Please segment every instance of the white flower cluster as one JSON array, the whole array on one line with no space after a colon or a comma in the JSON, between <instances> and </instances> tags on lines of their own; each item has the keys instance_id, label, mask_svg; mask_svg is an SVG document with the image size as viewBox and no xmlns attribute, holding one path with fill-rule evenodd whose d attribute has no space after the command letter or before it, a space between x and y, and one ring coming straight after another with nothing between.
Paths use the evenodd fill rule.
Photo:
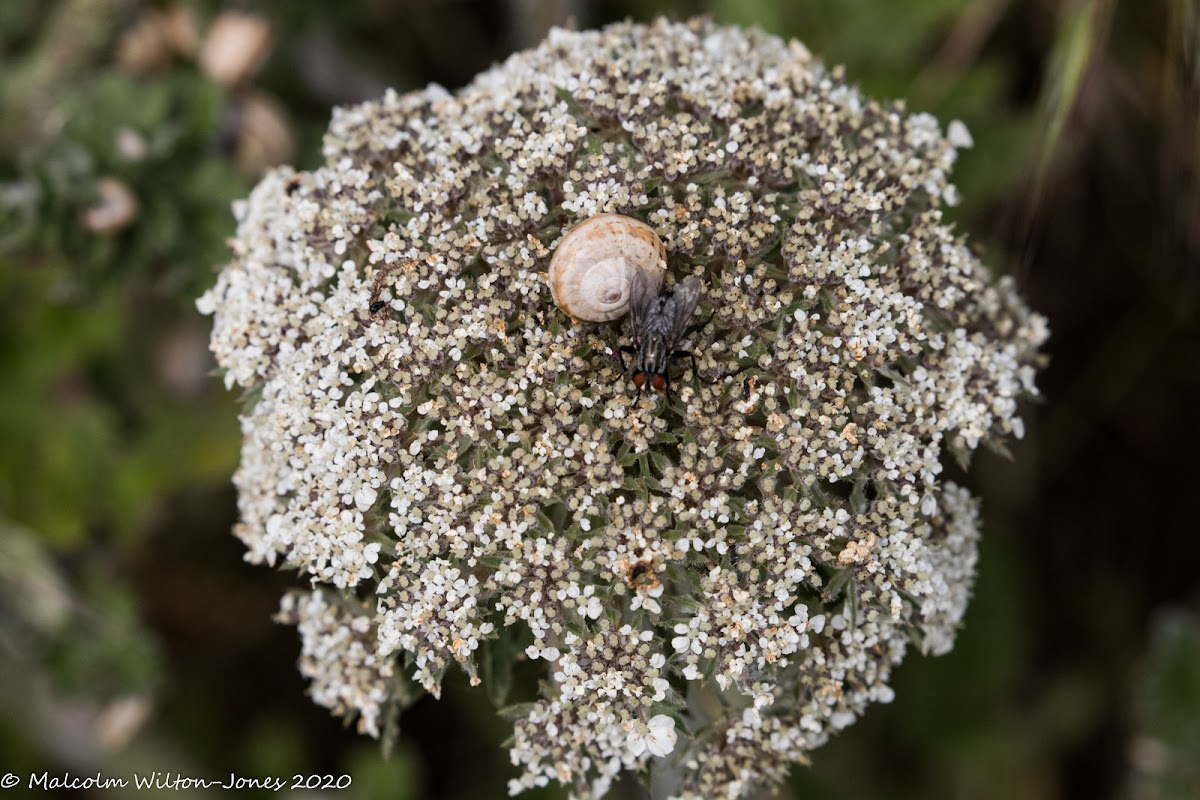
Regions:
<instances>
[{"instance_id":1,"label":"white flower cluster","mask_svg":"<svg viewBox=\"0 0 1200 800\"><path fill-rule=\"evenodd\" d=\"M379 654L372 617L355 604L329 598L325 592L316 591L303 595L293 594L285 596L281 606L280 619L298 626L303 642L299 671L313 682L310 693L318 703L342 715L358 715L358 731L374 736L381 735L380 721L393 694L392 680L395 667L386 656Z\"/></svg>"},{"instance_id":2,"label":"white flower cluster","mask_svg":"<svg viewBox=\"0 0 1200 800\"><path fill-rule=\"evenodd\" d=\"M512 791L563 781L580 797L601 795L621 771L656 772L656 785L681 798L743 797L769 785L872 703L890 701L889 674L911 645L939 654L950 649L973 583L978 527L976 501L942 476L943 462L1022 431L1017 401L1034 393L1034 363L1048 330L1005 280L996 280L942 219L940 208L956 198L948 176L967 129L864 97L795 42L703 22L618 25L587 34L555 30L541 47L514 56L453 96L438 87L337 111L325 140L325 165L309 173L274 172L239 206L234 258L198 306L214 316L212 347L229 383L247 391L237 530L251 561L299 570L318 586L285 600L284 617L299 625L313 697L373 735L409 677L435 695L454 664L476 685L487 678L483 658L546 661L548 687L515 721ZM703 283L693 372L680 372L673 399L635 391L612 353L628 340L625 324L575 325L553 304L545 275L550 255L569 227L597 213L620 213L648 222L667 245L670 283L695 274Z\"/></svg>"}]
</instances>

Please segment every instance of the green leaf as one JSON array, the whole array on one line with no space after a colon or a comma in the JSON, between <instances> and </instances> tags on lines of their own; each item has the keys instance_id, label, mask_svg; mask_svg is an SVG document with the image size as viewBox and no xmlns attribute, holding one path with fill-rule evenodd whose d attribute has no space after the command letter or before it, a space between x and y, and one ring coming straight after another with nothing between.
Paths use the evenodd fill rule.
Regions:
<instances>
[{"instance_id":1,"label":"green leaf","mask_svg":"<svg viewBox=\"0 0 1200 800\"><path fill-rule=\"evenodd\" d=\"M481 679L489 698L497 708L504 707L513 683L513 667L516 660L518 649L515 645L515 635L509 628L501 628L495 640L485 643L480 649Z\"/></svg>"}]
</instances>

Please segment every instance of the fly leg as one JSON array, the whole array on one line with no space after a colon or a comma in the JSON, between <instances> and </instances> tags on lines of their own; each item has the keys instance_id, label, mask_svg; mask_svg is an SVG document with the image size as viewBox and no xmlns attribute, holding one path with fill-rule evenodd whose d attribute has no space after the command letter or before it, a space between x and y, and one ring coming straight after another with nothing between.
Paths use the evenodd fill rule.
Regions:
<instances>
[{"instance_id":1,"label":"fly leg","mask_svg":"<svg viewBox=\"0 0 1200 800\"><path fill-rule=\"evenodd\" d=\"M689 335L702 329L712 321L715 316L715 309L705 320L693 324L686 329L679 338L681 340L685 338Z\"/></svg>"},{"instance_id":2,"label":"fly leg","mask_svg":"<svg viewBox=\"0 0 1200 800\"><path fill-rule=\"evenodd\" d=\"M629 368L624 359L624 355L628 354L636 358L638 352L636 347L628 345L621 345L613 353L618 359L621 365L623 373L629 373ZM640 397L642 386L635 380L635 384L637 387L637 396Z\"/></svg>"},{"instance_id":3,"label":"fly leg","mask_svg":"<svg viewBox=\"0 0 1200 800\"><path fill-rule=\"evenodd\" d=\"M692 373L693 380L699 380L710 383L714 383L716 381L708 381L701 376L698 371L698 367L695 354L690 351L682 350L676 350L670 354L670 359L682 358L686 358L690 359L690 366Z\"/></svg>"},{"instance_id":4,"label":"fly leg","mask_svg":"<svg viewBox=\"0 0 1200 800\"><path fill-rule=\"evenodd\" d=\"M624 355L628 354L632 356L636 356L637 350L635 347L627 345L621 345L614 353L620 362L623 371L628 372L628 368L624 360Z\"/></svg>"},{"instance_id":5,"label":"fly leg","mask_svg":"<svg viewBox=\"0 0 1200 800\"><path fill-rule=\"evenodd\" d=\"M704 380L699 373L695 354L690 351L684 350L675 350L669 355L669 360L681 358L689 358L693 380ZM680 339L684 339L689 335L702 329L710 323L715 316L715 308L707 318L690 326L681 334Z\"/></svg>"}]
</instances>

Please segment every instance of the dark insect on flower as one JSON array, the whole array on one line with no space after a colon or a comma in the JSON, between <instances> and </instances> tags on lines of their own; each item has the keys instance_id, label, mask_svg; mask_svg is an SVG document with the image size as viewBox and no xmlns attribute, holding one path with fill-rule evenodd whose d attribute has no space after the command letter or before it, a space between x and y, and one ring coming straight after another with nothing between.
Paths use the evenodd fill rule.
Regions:
<instances>
[{"instance_id":1,"label":"dark insect on flower","mask_svg":"<svg viewBox=\"0 0 1200 800\"><path fill-rule=\"evenodd\" d=\"M393 265L383 266L374 279L369 299L368 311L370 315L377 316L383 311L390 306L389 302L381 298L386 279L389 273L398 267L406 271L410 270L416 265L416 261L410 258L401 260Z\"/></svg>"},{"instance_id":2,"label":"dark insect on flower","mask_svg":"<svg viewBox=\"0 0 1200 800\"><path fill-rule=\"evenodd\" d=\"M692 275L671 291L659 293L643 272L636 271L630 284L630 314L633 345L620 346L617 354L624 369L628 369L623 356L627 354L634 357L632 379L640 394L643 389L665 392L669 401L671 384L670 366L673 359L690 358L693 376L698 377L695 355L691 351L675 349L682 338L707 324L708 320L689 327L689 323L700 298L700 279Z\"/></svg>"},{"instance_id":3,"label":"dark insect on flower","mask_svg":"<svg viewBox=\"0 0 1200 800\"><path fill-rule=\"evenodd\" d=\"M657 576L653 571L652 562L647 558L631 564L622 561L626 570L626 584L629 588L637 590L651 590L657 587L660 583Z\"/></svg>"}]
</instances>

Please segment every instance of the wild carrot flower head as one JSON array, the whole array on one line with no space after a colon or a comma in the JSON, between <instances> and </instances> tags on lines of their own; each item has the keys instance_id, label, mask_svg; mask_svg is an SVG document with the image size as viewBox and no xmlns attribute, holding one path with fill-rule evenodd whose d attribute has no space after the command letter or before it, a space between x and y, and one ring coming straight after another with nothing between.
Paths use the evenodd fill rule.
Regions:
<instances>
[{"instance_id":1,"label":"wild carrot flower head","mask_svg":"<svg viewBox=\"0 0 1200 800\"><path fill-rule=\"evenodd\" d=\"M956 194L948 179L958 148L971 144L965 127L867 98L795 42L703 22L616 25L597 32L554 31L539 48L515 55L453 96L437 86L336 111L324 144L325 165L308 173L274 172L239 206L234 258L198 304L215 318L212 345L229 383L247 391L237 530L251 561L300 571L315 587L284 599L284 617L299 625L314 698L376 736L409 677L437 696L447 670L461 670L477 685L522 658L544 662L546 692L516 713L511 792L560 780L581 796L601 795L620 770L655 771L677 797L742 796L783 778L788 767L877 702L890 701L889 673L911 646L935 654L950 650L973 583L978 527L977 501L941 475L946 456L966 457L981 443L1023 434L1017 400L1035 394L1033 361L1048 332L1005 279L996 280L941 216ZM669 286L692 274L701 278L700 328L682 342L697 358L675 372L673 397L637 392L612 353L627 342L628 323L574 324L551 300L546 265L566 230L597 213L619 213L650 224L666 245Z\"/></svg>"}]
</instances>

